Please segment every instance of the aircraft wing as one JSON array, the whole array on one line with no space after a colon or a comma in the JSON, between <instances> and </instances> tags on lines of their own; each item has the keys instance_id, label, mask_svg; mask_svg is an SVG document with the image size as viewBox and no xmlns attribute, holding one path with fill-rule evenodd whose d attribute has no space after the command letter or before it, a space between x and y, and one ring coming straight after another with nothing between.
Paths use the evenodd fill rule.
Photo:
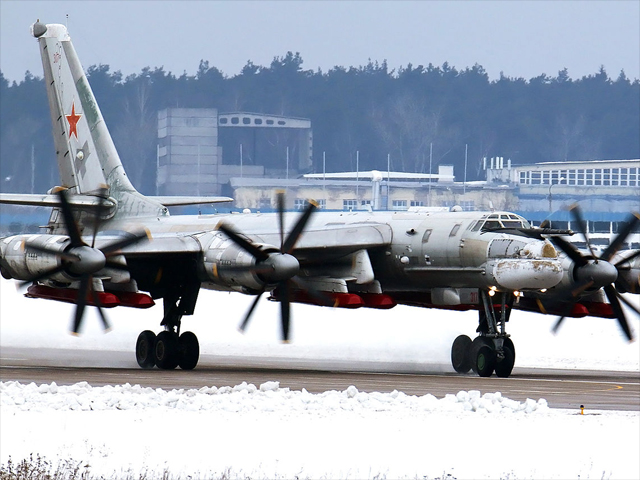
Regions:
<instances>
[{"instance_id":1,"label":"aircraft wing","mask_svg":"<svg viewBox=\"0 0 640 480\"><path fill-rule=\"evenodd\" d=\"M151 196L147 196L145 197L156 201L167 207L174 206L182 206L204 204L222 203L229 202L233 202L233 198L222 196Z\"/></svg>"}]
</instances>

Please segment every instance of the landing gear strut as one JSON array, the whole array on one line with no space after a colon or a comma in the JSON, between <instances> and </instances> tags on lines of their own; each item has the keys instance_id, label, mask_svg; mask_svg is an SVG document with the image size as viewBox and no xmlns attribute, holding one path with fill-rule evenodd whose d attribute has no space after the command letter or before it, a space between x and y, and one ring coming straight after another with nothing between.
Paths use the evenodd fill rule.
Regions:
<instances>
[{"instance_id":1,"label":"landing gear strut","mask_svg":"<svg viewBox=\"0 0 640 480\"><path fill-rule=\"evenodd\" d=\"M168 370L174 369L178 366L184 370L190 370L196 367L199 357L199 343L195 334L191 332L184 332L180 334L181 319L183 315L193 315L199 284L193 288L186 289L181 296L176 292L171 292L164 296L164 317L161 324L165 329L157 335L148 330L142 332L137 339L136 348L136 358L140 367L144 369L150 369L156 366L161 369Z\"/></svg>"},{"instance_id":2,"label":"landing gear strut","mask_svg":"<svg viewBox=\"0 0 640 480\"><path fill-rule=\"evenodd\" d=\"M514 297L507 292L500 293L500 311L496 312L495 306L488 292L480 290L481 300L479 314L479 325L477 330L480 335L472 341L467 335L459 335L453 343L451 353L451 360L456 373L466 373L471 369L481 377L489 377L495 372L498 377L506 378L510 376L515 362L515 347L505 330L505 325L509 318L513 303Z\"/></svg>"}]
</instances>

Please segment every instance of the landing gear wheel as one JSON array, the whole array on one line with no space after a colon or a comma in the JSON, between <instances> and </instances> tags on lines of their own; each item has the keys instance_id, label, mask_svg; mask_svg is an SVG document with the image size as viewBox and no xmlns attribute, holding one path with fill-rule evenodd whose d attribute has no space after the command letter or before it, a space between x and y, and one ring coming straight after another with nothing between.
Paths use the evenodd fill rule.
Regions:
<instances>
[{"instance_id":1,"label":"landing gear wheel","mask_svg":"<svg viewBox=\"0 0 640 480\"><path fill-rule=\"evenodd\" d=\"M513 369L515 361L515 354L513 350L508 346L506 340L503 347L504 354L504 358L500 361L496 363L495 368L495 372L498 377L505 378L509 377Z\"/></svg>"},{"instance_id":2,"label":"landing gear wheel","mask_svg":"<svg viewBox=\"0 0 640 480\"><path fill-rule=\"evenodd\" d=\"M179 365L182 370L190 370L194 369L198 362L199 356L199 343L195 334L191 332L185 332L180 335L178 342L179 344Z\"/></svg>"},{"instance_id":3,"label":"landing gear wheel","mask_svg":"<svg viewBox=\"0 0 640 480\"><path fill-rule=\"evenodd\" d=\"M155 356L154 351L156 336L154 332L147 330L140 333L137 340L136 347L136 359L140 367L144 369L152 369L155 365Z\"/></svg>"},{"instance_id":4,"label":"landing gear wheel","mask_svg":"<svg viewBox=\"0 0 640 480\"><path fill-rule=\"evenodd\" d=\"M473 341L470 349L469 350L469 356L471 367L476 374L483 377L489 377L493 372L496 359L493 343L487 338L483 336L478 336ZM482 356L479 355L482 349Z\"/></svg>"},{"instance_id":5,"label":"landing gear wheel","mask_svg":"<svg viewBox=\"0 0 640 480\"><path fill-rule=\"evenodd\" d=\"M472 343L471 339L465 335L460 335L453 341L451 352L451 360L454 370L459 373L467 373L471 368L471 361L469 354Z\"/></svg>"},{"instance_id":6,"label":"landing gear wheel","mask_svg":"<svg viewBox=\"0 0 640 480\"><path fill-rule=\"evenodd\" d=\"M494 370L496 362L496 356L494 351L489 345L483 345L477 350L477 354L473 366L474 371L481 377L490 377Z\"/></svg>"},{"instance_id":7,"label":"landing gear wheel","mask_svg":"<svg viewBox=\"0 0 640 480\"><path fill-rule=\"evenodd\" d=\"M509 337L505 337L503 345L506 347L509 347L511 351L513 354L513 360L515 364L515 360L516 352L515 347L512 341Z\"/></svg>"},{"instance_id":8,"label":"landing gear wheel","mask_svg":"<svg viewBox=\"0 0 640 480\"><path fill-rule=\"evenodd\" d=\"M155 358L155 362L158 368L168 370L174 369L178 366L179 355L178 336L173 332L164 330L157 335L154 350Z\"/></svg>"}]
</instances>

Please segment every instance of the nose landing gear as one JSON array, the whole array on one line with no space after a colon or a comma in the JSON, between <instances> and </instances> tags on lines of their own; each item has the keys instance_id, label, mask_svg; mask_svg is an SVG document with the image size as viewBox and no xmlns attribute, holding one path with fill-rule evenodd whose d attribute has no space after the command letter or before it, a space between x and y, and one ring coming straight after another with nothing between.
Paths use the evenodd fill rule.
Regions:
<instances>
[{"instance_id":1,"label":"nose landing gear","mask_svg":"<svg viewBox=\"0 0 640 480\"><path fill-rule=\"evenodd\" d=\"M515 362L515 348L513 342L505 331L505 325L509 318L514 297L507 292L502 292L499 312L498 316L490 295L485 291L480 290L481 301L479 313L479 325L477 330L480 335L472 341L467 335L460 335L454 340L451 351L451 359L454 370L459 373L466 373L472 369L478 375L482 377L489 377L495 372L498 377L506 378L510 376Z\"/></svg>"}]
</instances>

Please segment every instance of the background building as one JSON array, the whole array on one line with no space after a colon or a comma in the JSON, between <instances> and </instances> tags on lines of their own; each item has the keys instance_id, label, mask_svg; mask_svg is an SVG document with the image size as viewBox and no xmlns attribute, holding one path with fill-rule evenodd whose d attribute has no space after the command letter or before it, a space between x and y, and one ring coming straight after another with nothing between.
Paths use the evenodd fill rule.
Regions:
<instances>
[{"instance_id":1,"label":"background building","mask_svg":"<svg viewBox=\"0 0 640 480\"><path fill-rule=\"evenodd\" d=\"M281 178L295 177L302 172L307 172L311 166L312 146L311 122L307 119L239 112L235 113L218 113L217 109L187 108L174 108L158 111L157 193L164 195L211 195L230 194L229 180L234 177Z\"/></svg>"}]
</instances>

